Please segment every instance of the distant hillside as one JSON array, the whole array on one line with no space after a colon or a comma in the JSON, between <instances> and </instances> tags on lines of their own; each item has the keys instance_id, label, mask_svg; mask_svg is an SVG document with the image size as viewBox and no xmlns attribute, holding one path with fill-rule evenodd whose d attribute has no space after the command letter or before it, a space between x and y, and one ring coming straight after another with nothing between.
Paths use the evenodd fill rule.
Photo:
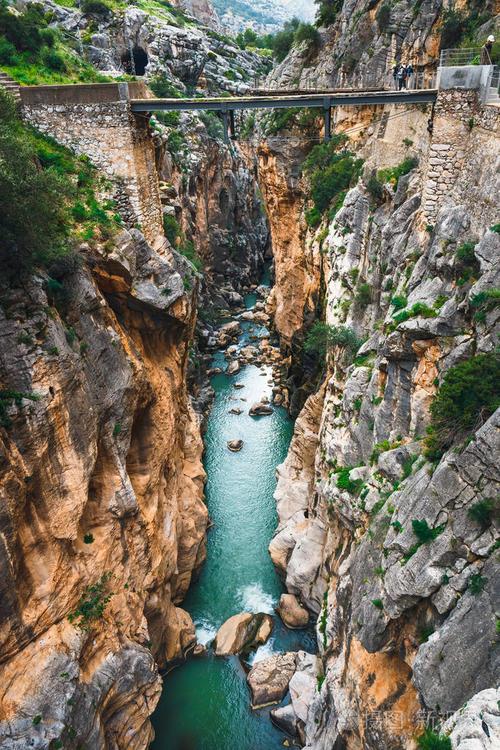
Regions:
<instances>
[{"instance_id":1,"label":"distant hillside","mask_svg":"<svg viewBox=\"0 0 500 750\"><path fill-rule=\"evenodd\" d=\"M275 31L282 27L285 21L295 16L305 20L312 20L315 10L314 0L211 0L216 10L226 31L230 33L236 33L250 26L260 33Z\"/></svg>"}]
</instances>

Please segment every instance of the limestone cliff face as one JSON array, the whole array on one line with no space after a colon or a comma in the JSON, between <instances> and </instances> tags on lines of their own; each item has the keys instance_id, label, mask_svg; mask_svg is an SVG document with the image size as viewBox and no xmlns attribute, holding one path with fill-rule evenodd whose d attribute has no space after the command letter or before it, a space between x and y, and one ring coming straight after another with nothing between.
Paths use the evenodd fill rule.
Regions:
<instances>
[{"instance_id":1,"label":"limestone cliff face","mask_svg":"<svg viewBox=\"0 0 500 750\"><path fill-rule=\"evenodd\" d=\"M173 159L168 147L169 129L156 136L161 196L164 215L175 218L185 237L192 241L203 266L204 276L200 291L202 306L208 304L226 308L242 302L240 292L250 284L259 282L265 257L269 252L269 230L255 175L254 154L242 152L237 144L225 145L220 137L210 137L205 126L196 116L182 114L181 127L187 135L183 153Z\"/></svg>"},{"instance_id":2,"label":"limestone cliff face","mask_svg":"<svg viewBox=\"0 0 500 750\"><path fill-rule=\"evenodd\" d=\"M393 87L392 70L395 59L412 63L419 85L432 79L438 61L443 18L450 5L446 0L425 0L419 3L412 0L402 0L396 3L389 3L385 0L343 0L333 24L321 30L321 40L318 50L309 50L304 45L293 49L286 59L270 73L269 80L274 87L287 86L317 87L321 88L349 86L356 87ZM455 5L465 9L478 7L477 3L466 0ZM484 11L495 12L495 3L490 0L485 0Z\"/></svg>"},{"instance_id":3,"label":"limestone cliff face","mask_svg":"<svg viewBox=\"0 0 500 750\"><path fill-rule=\"evenodd\" d=\"M121 233L102 253L83 248L84 263L59 268L56 284L36 277L19 289L3 290L1 313L0 383L6 406L1 430L2 546L1 714L0 743L6 749L53 746L126 749L144 749L153 736L149 720L162 688L157 668L182 658L194 644L194 628L188 615L177 606L203 559L207 514L203 499L204 474L198 425L186 393L185 378L188 342L193 329L195 297L184 292L182 258L158 256L136 230Z\"/></svg>"},{"instance_id":4,"label":"limestone cliff face","mask_svg":"<svg viewBox=\"0 0 500 750\"><path fill-rule=\"evenodd\" d=\"M306 226L303 215L305 194L301 178L300 166L306 155L305 145L297 138L284 143L272 138L262 144L259 150L259 179L265 202L270 227L274 259L275 283L268 304L285 353L290 352L295 335L302 330L317 305L320 274L320 259L316 249L306 242Z\"/></svg>"},{"instance_id":5,"label":"limestone cliff face","mask_svg":"<svg viewBox=\"0 0 500 750\"><path fill-rule=\"evenodd\" d=\"M444 719L469 701L487 711L488 690L498 683L496 618L500 602L494 570L497 565L498 520L484 528L468 512L477 501L498 496L498 413L489 418L463 447L447 452L435 467L422 457L422 439L429 421L429 406L447 369L475 354L493 352L498 340L498 307L478 317L470 303L474 295L499 286L500 235L490 228L498 222L497 211L486 196L497 191L487 155L498 152L498 115L489 108L480 110L483 120L474 134L466 127L467 94L445 95L440 97L437 139L418 149L419 167L399 180L397 191L386 185L382 204L375 204L363 181L349 192L336 218L318 232L326 233L326 320L333 326L344 326L365 340L354 359L341 347L333 348L322 390L310 397L298 419L288 458L280 469L276 495L280 523L270 551L288 586L318 617L318 642L326 676L310 707L305 728L306 746L312 750L345 749L414 748L418 728L428 714ZM488 736L474 734L472 713L459 730L459 713L449 723L454 748L466 747L465 737L477 737L477 748L490 748ZM454 142L455 137L461 142L459 162L450 157L446 176L430 174L441 167L434 145ZM469 280L463 280L456 249L465 242L473 243L476 270ZM371 167L386 167L389 151L378 143L366 144L364 154ZM441 532L429 543L418 544L412 526L416 518ZM394 321L393 297L406 298L408 308L421 304L404 322ZM473 190L465 180L473 166L476 173ZM478 592L470 582L473 575L483 582ZM359 293L361 283L369 286L369 299ZM434 201L421 205L430 188ZM435 218L431 225L425 215L430 208ZM494 736L494 717L488 724Z\"/></svg>"}]
</instances>

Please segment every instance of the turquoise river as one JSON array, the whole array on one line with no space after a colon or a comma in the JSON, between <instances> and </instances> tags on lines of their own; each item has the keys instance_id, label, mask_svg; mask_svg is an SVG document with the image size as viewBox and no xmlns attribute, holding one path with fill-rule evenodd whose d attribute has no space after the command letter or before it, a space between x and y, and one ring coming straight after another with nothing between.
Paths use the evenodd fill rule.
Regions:
<instances>
[{"instance_id":1,"label":"turquoise river","mask_svg":"<svg viewBox=\"0 0 500 750\"><path fill-rule=\"evenodd\" d=\"M277 524L277 517L273 494L276 484L276 468L285 458L294 426L285 409L276 407L271 416L253 418L248 415L249 405L271 394L270 369L247 365L235 376L220 374L211 378L216 398L207 423L204 460L207 474L206 498L213 525L208 533L207 561L182 606L190 613L196 626L198 640L209 646L219 626L229 617L243 611L273 613L283 587L273 567L267 548ZM242 663L238 657L219 658L208 648L206 656L191 659L165 676L162 697L153 717L156 738L152 746L153 750L276 750L283 747L284 735L273 726L269 718L269 709L251 710L246 675L249 665ZM311 632L287 630L276 614L272 637L251 659L260 659L275 652L305 648L309 651L316 650ZM265 329L244 322L239 346L250 343L249 336L264 334ZM242 439L245 443L240 453L228 451L227 440ZM224 367L226 363L222 351L214 357L214 366ZM254 294L246 298L247 309L255 303ZM241 415L230 414L229 410L236 406L243 410ZM244 389L234 389L234 382L244 383Z\"/></svg>"}]
</instances>

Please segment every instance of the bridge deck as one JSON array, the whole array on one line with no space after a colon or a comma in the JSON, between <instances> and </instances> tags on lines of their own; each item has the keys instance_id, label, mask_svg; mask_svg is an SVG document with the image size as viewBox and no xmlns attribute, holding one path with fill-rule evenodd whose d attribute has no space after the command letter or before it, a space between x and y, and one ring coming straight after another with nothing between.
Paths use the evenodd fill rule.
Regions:
<instances>
[{"instance_id":1,"label":"bridge deck","mask_svg":"<svg viewBox=\"0 0 500 750\"><path fill-rule=\"evenodd\" d=\"M263 94L250 96L179 99L156 98L148 99L131 99L130 104L134 112L207 110L225 112L248 109L274 109L296 107L314 107L326 109L338 106L351 106L397 104L418 104L435 102L437 95L437 89L422 89L418 90L391 91L387 90L379 91L361 91L341 92L337 91L290 95L267 95Z\"/></svg>"}]
</instances>

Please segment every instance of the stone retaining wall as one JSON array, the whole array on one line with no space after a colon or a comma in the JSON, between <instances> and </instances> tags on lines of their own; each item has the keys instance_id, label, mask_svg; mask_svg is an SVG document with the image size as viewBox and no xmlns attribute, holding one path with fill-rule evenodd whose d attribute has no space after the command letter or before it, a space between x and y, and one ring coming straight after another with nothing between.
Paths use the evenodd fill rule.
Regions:
<instances>
[{"instance_id":1,"label":"stone retaining wall","mask_svg":"<svg viewBox=\"0 0 500 750\"><path fill-rule=\"evenodd\" d=\"M452 89L439 92L435 108L433 130L424 177L423 190L423 204L424 217L428 224L434 224L440 209L452 200L454 193L463 192L464 175L474 165L475 174L469 175L469 186L471 191L477 190L479 200L481 191L481 184L491 184L486 177L490 169L494 172L494 166L499 152L498 145L500 110L495 107L481 105L476 90ZM489 205L487 200L483 205Z\"/></svg>"},{"instance_id":2,"label":"stone retaining wall","mask_svg":"<svg viewBox=\"0 0 500 750\"><path fill-rule=\"evenodd\" d=\"M158 246L163 237L162 214L153 142L150 133L147 116L135 116L131 111L127 99L120 97L125 93L116 84L113 91L95 86L93 98L91 87L38 87L22 91L22 111L24 119L38 129L79 154L85 154L112 181L114 197L120 214L128 227L139 226L149 242Z\"/></svg>"}]
</instances>

